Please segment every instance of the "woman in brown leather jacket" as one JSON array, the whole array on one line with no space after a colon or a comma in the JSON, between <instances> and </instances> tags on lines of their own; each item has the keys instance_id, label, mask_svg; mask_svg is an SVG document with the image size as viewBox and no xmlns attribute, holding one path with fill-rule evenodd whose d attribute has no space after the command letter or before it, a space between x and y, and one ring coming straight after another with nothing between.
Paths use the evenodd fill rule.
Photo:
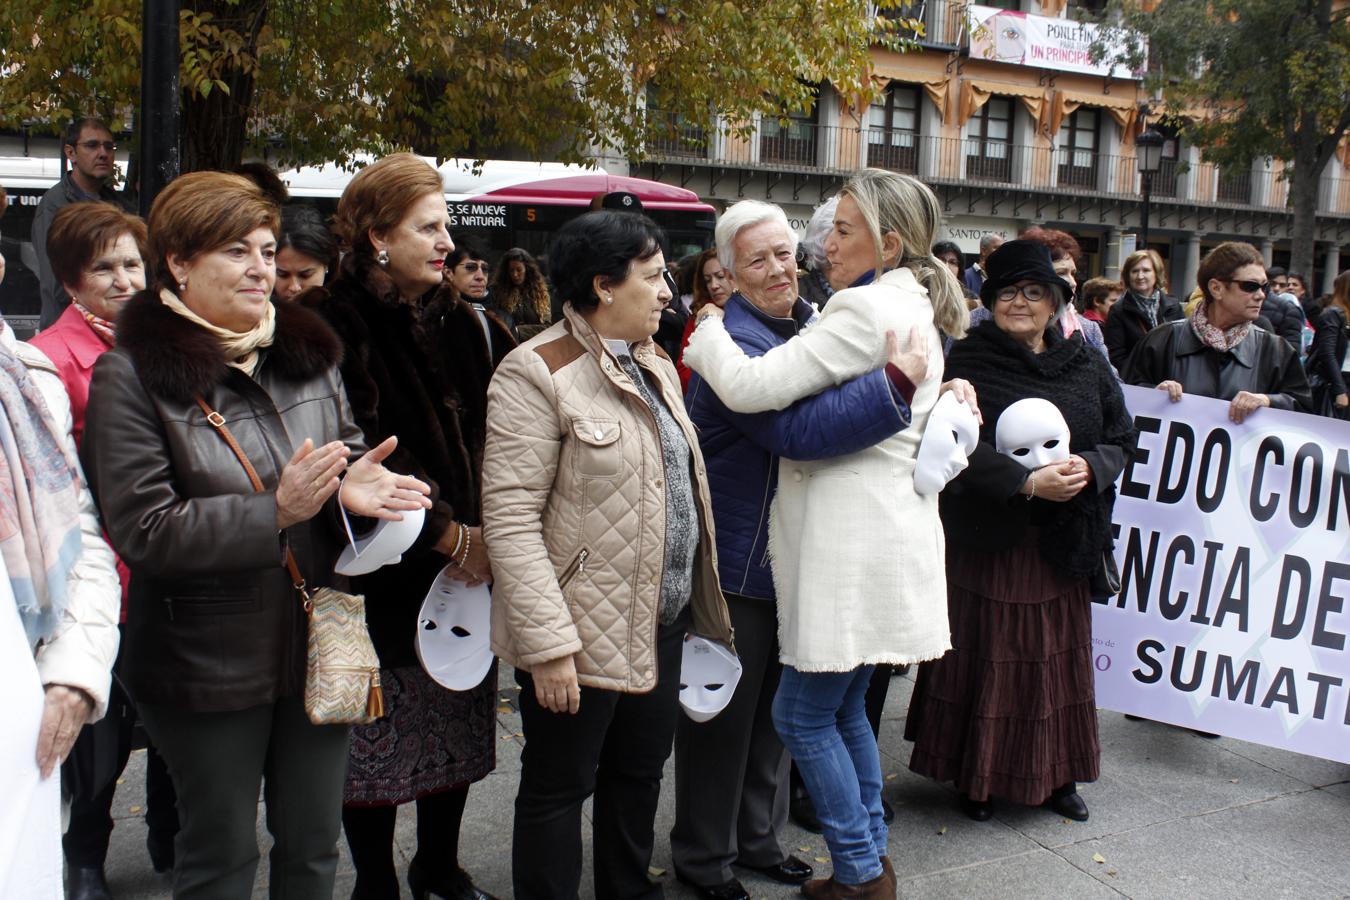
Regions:
<instances>
[{"instance_id":1,"label":"woman in brown leather jacket","mask_svg":"<svg viewBox=\"0 0 1350 900\"><path fill-rule=\"evenodd\" d=\"M278 210L247 178L205 171L174 180L156 199L148 220L153 285L129 301L118 320L118 345L98 359L93 373L81 456L113 546L132 571L122 668L148 731L165 759L176 790L181 821L174 872L174 897L246 898L251 895L258 858L255 830L259 784L263 782L268 827L274 839L269 877L274 896L327 897L332 893L348 727L311 724L303 708L307 620L282 558L289 547L310 586L334 585L339 526L332 515L340 476L345 473L342 504L356 514L386 518L428 504L426 485L380 466L394 441L366 453L336 370L341 344L318 316L295 305L271 305ZM199 406L199 399L222 417L265 486L256 492L241 463Z\"/></svg>"},{"instance_id":2,"label":"woman in brown leather jacket","mask_svg":"<svg viewBox=\"0 0 1350 900\"><path fill-rule=\"evenodd\" d=\"M484 460L484 530L496 580L493 602L493 651L516 668L525 743L514 827L513 884L516 900L578 896L582 860L581 805L593 793L594 897L659 897L647 874L663 765L670 753L678 715L682 641L687 630L730 644L730 619L718 582L707 478L696 435L684 408L675 367L652 340L669 297L659 228L635 213L599 211L575 219L560 231L549 253L552 280L566 302L563 319L507 356L489 388L488 434Z\"/></svg>"}]
</instances>

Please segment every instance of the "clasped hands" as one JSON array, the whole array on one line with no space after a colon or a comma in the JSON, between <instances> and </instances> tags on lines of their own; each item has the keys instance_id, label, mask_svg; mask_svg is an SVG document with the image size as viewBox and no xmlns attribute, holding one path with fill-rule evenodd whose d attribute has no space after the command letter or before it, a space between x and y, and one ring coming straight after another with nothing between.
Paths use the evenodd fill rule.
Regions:
<instances>
[{"instance_id":1,"label":"clasped hands","mask_svg":"<svg viewBox=\"0 0 1350 900\"><path fill-rule=\"evenodd\" d=\"M283 529L312 518L342 484L341 503L349 512L366 517L396 521L401 520L403 511L431 508L430 487L416 478L391 472L381 464L397 447L397 437L391 436L349 466L350 450L342 441L334 441L317 448L311 439L306 439L283 469L276 493L278 529Z\"/></svg>"}]
</instances>

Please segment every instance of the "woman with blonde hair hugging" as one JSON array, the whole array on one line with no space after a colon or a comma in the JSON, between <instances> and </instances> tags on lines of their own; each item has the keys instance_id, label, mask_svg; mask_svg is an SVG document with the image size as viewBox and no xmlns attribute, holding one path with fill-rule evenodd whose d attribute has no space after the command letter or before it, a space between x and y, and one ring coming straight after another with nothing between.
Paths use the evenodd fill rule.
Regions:
<instances>
[{"instance_id":1,"label":"woman with blonde hair hugging","mask_svg":"<svg viewBox=\"0 0 1350 900\"><path fill-rule=\"evenodd\" d=\"M940 223L940 208L932 192L913 177L869 168L856 174L843 188L825 249L834 282L849 286L832 297L817 325L760 357L748 359L727 334L715 312L706 307L684 357L731 409L746 413L774 409L884 366L910 405L911 426L860 453L816 462L781 461L779 488L770 524L770 543L779 608L779 638L784 669L773 709L774 721L815 802L832 859L833 875L802 886L807 897L894 897L896 877L888 859L878 749L864 711L864 695L876 664L911 664L941 656L950 646L945 608L944 539L935 496L920 496L911 479L923 428L939 396L942 359L939 332L959 338L966 332L968 313L960 286L948 267L930 254ZM749 264L774 266L777 261L760 259ZM963 382L957 389L974 401Z\"/></svg>"}]
</instances>

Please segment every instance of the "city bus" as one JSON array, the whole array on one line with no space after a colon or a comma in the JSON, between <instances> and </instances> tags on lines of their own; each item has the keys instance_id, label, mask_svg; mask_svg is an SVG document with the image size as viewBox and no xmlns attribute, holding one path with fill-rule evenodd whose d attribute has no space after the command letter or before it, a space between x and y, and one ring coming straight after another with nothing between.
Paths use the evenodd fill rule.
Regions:
<instances>
[{"instance_id":1,"label":"city bus","mask_svg":"<svg viewBox=\"0 0 1350 900\"><path fill-rule=\"evenodd\" d=\"M451 160L439 166L453 234L471 234L487 251L491 261L511 247L522 247L537 256L545 254L553 234L567 220L589 209L595 197L611 194L629 195L640 203L643 211L661 225L668 238L667 257L671 262L712 245L716 211L693 192L676 186L574 165L491 160L476 168L469 162ZM29 241L34 213L43 194L61 178L61 160L51 157L0 157L0 181L10 196L9 212L0 219L0 251L7 260L7 273L0 287L0 312L21 337L28 337L36 327L40 306L36 256ZM326 216L335 212L337 201L355 171L331 165L278 171L294 202L313 204Z\"/></svg>"}]
</instances>

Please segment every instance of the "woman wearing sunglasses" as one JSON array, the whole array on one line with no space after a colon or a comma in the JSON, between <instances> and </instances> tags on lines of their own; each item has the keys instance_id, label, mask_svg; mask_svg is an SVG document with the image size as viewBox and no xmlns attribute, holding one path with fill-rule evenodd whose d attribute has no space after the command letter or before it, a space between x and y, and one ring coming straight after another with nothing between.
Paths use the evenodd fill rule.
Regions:
<instances>
[{"instance_id":1,"label":"woman wearing sunglasses","mask_svg":"<svg viewBox=\"0 0 1350 900\"><path fill-rule=\"evenodd\" d=\"M1159 326L1150 332L1137 346L1123 369L1123 382L1166 390L1175 403L1185 392L1230 401L1229 419L1238 424L1259 407L1311 411L1311 392L1296 351L1276 335L1252 324L1260 314L1267 284L1263 258L1255 246L1239 242L1226 242L1213 249L1200 263L1196 279L1202 296L1191 316Z\"/></svg>"}]
</instances>

